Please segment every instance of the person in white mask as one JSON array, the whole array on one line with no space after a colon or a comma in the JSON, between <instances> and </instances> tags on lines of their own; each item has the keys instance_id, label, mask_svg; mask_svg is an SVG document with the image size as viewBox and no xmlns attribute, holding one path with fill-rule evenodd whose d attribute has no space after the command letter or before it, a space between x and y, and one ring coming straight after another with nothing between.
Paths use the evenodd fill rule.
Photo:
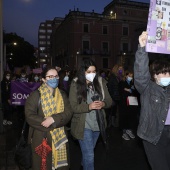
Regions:
<instances>
[{"instance_id":1,"label":"person in white mask","mask_svg":"<svg viewBox=\"0 0 170 170\"><path fill-rule=\"evenodd\" d=\"M124 78L119 84L120 101L119 114L119 127L123 132L122 137L123 139L129 141L127 140L133 139L135 138L135 134L134 132L136 131L137 125L138 124L137 119L139 115L139 104L138 100L136 105L131 105L131 103L129 103L129 97L137 97L132 99L137 99L138 99L138 93L134 86L133 81L133 71L127 70L125 72Z\"/></svg>"},{"instance_id":2,"label":"person in white mask","mask_svg":"<svg viewBox=\"0 0 170 170\"><path fill-rule=\"evenodd\" d=\"M149 162L151 166L152 170L170 170L170 60L162 56L161 58L156 60L151 63L149 68L149 61L148 54L145 49L146 44L148 39L148 34L144 31L139 37L139 44L138 49L136 53L136 57L134 65L134 84L136 88L140 94L141 104L141 108L140 119L137 133L139 137L143 139L144 148Z\"/></svg>"},{"instance_id":3,"label":"person in white mask","mask_svg":"<svg viewBox=\"0 0 170 170\"><path fill-rule=\"evenodd\" d=\"M101 131L99 127L99 121L97 121L96 114L96 110L100 110L101 112L100 113L105 116L104 108L107 108L111 106L112 102L112 100L109 94L108 90L106 86L106 80L101 77L98 76L97 69L95 64L93 60L87 59L88 60L84 60L77 73L77 77L73 79L70 87L69 98L72 109L74 113L71 122L71 133L73 137L77 139L80 145L82 153L82 162L83 170L94 170L94 149L100 133ZM99 98L95 101L91 100L95 94L97 94ZM104 120L103 125L104 123L106 129L106 123L105 125L106 120Z\"/></svg>"}]
</instances>

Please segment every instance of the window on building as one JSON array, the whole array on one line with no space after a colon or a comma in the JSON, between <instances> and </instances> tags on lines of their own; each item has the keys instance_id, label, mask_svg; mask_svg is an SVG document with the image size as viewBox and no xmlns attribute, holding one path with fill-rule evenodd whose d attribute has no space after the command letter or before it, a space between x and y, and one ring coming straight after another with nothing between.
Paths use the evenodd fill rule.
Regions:
<instances>
[{"instance_id":1,"label":"window on building","mask_svg":"<svg viewBox=\"0 0 170 170\"><path fill-rule=\"evenodd\" d=\"M52 30L47 30L47 33L52 33Z\"/></svg>"},{"instance_id":2,"label":"window on building","mask_svg":"<svg viewBox=\"0 0 170 170\"><path fill-rule=\"evenodd\" d=\"M83 41L83 53L85 54L89 54L89 41Z\"/></svg>"},{"instance_id":3,"label":"window on building","mask_svg":"<svg viewBox=\"0 0 170 170\"><path fill-rule=\"evenodd\" d=\"M46 48L45 47L41 47L40 46L39 51L40 54L45 52Z\"/></svg>"},{"instance_id":4,"label":"window on building","mask_svg":"<svg viewBox=\"0 0 170 170\"><path fill-rule=\"evenodd\" d=\"M39 32L41 33L45 33L45 30L44 29L40 29Z\"/></svg>"},{"instance_id":5,"label":"window on building","mask_svg":"<svg viewBox=\"0 0 170 170\"><path fill-rule=\"evenodd\" d=\"M128 26L123 26L122 31L123 36L128 36L129 34L129 30Z\"/></svg>"},{"instance_id":6,"label":"window on building","mask_svg":"<svg viewBox=\"0 0 170 170\"><path fill-rule=\"evenodd\" d=\"M103 58L103 68L108 68L108 58Z\"/></svg>"},{"instance_id":7,"label":"window on building","mask_svg":"<svg viewBox=\"0 0 170 170\"><path fill-rule=\"evenodd\" d=\"M40 57L45 57L45 53L40 53Z\"/></svg>"},{"instance_id":8,"label":"window on building","mask_svg":"<svg viewBox=\"0 0 170 170\"><path fill-rule=\"evenodd\" d=\"M45 37L45 35L39 35L39 38L44 39Z\"/></svg>"},{"instance_id":9,"label":"window on building","mask_svg":"<svg viewBox=\"0 0 170 170\"><path fill-rule=\"evenodd\" d=\"M102 42L102 50L104 53L108 53L109 49L109 47L108 42Z\"/></svg>"},{"instance_id":10,"label":"window on building","mask_svg":"<svg viewBox=\"0 0 170 170\"><path fill-rule=\"evenodd\" d=\"M87 33L89 32L89 24L84 24L83 27L84 32Z\"/></svg>"},{"instance_id":11,"label":"window on building","mask_svg":"<svg viewBox=\"0 0 170 170\"><path fill-rule=\"evenodd\" d=\"M47 41L47 44L50 45L50 41Z\"/></svg>"},{"instance_id":12,"label":"window on building","mask_svg":"<svg viewBox=\"0 0 170 170\"><path fill-rule=\"evenodd\" d=\"M42 22L41 26L45 26L44 22L43 24Z\"/></svg>"},{"instance_id":13,"label":"window on building","mask_svg":"<svg viewBox=\"0 0 170 170\"><path fill-rule=\"evenodd\" d=\"M51 24L47 24L48 27L51 27Z\"/></svg>"},{"instance_id":14,"label":"window on building","mask_svg":"<svg viewBox=\"0 0 170 170\"><path fill-rule=\"evenodd\" d=\"M44 62L42 63L46 62L46 59L40 59L40 62Z\"/></svg>"},{"instance_id":15,"label":"window on building","mask_svg":"<svg viewBox=\"0 0 170 170\"><path fill-rule=\"evenodd\" d=\"M43 45L47 43L44 41L39 41L39 44Z\"/></svg>"},{"instance_id":16,"label":"window on building","mask_svg":"<svg viewBox=\"0 0 170 170\"><path fill-rule=\"evenodd\" d=\"M103 26L103 34L108 34L108 27L107 26Z\"/></svg>"},{"instance_id":17,"label":"window on building","mask_svg":"<svg viewBox=\"0 0 170 170\"><path fill-rule=\"evenodd\" d=\"M40 52L41 51L43 51L47 48L43 47L39 47Z\"/></svg>"},{"instance_id":18,"label":"window on building","mask_svg":"<svg viewBox=\"0 0 170 170\"><path fill-rule=\"evenodd\" d=\"M47 36L47 39L50 39L50 36Z\"/></svg>"},{"instance_id":19,"label":"window on building","mask_svg":"<svg viewBox=\"0 0 170 170\"><path fill-rule=\"evenodd\" d=\"M122 51L124 52L128 52L128 43L122 43Z\"/></svg>"}]
</instances>

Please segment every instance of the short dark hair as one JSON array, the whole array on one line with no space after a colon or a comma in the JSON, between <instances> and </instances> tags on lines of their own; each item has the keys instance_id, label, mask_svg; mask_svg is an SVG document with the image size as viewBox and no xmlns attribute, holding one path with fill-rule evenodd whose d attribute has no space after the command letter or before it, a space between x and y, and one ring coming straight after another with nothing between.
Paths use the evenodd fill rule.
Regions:
<instances>
[{"instance_id":1,"label":"short dark hair","mask_svg":"<svg viewBox=\"0 0 170 170\"><path fill-rule=\"evenodd\" d=\"M155 60L150 66L150 70L151 78L154 82L155 80L154 75L170 73L170 60L166 58L162 58L162 59Z\"/></svg>"},{"instance_id":2,"label":"short dark hair","mask_svg":"<svg viewBox=\"0 0 170 170\"><path fill-rule=\"evenodd\" d=\"M45 80L47 72L50 70L56 70L57 72L58 74L58 72L55 67L49 66L48 66L44 68L41 74L42 78L44 78Z\"/></svg>"}]
</instances>

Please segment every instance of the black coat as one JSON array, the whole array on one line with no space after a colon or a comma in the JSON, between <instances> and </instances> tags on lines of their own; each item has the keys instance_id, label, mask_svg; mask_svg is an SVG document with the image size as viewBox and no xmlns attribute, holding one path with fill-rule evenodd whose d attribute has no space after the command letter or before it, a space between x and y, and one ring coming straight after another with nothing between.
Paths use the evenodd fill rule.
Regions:
<instances>
[{"instance_id":1,"label":"black coat","mask_svg":"<svg viewBox=\"0 0 170 170\"><path fill-rule=\"evenodd\" d=\"M130 96L134 96L138 98L139 94L137 91L134 86L133 81L132 80L129 84L125 79L125 81L121 80L123 81L120 81L119 85L119 89L120 99L121 107L125 107L126 110L127 106L127 97ZM126 89L124 88L131 89L131 92L130 92L123 90ZM139 101L138 102L139 104Z\"/></svg>"},{"instance_id":2,"label":"black coat","mask_svg":"<svg viewBox=\"0 0 170 170\"><path fill-rule=\"evenodd\" d=\"M11 85L11 81L6 79L3 79L1 82L1 97L2 103L3 103L7 102L10 98L10 91Z\"/></svg>"},{"instance_id":3,"label":"black coat","mask_svg":"<svg viewBox=\"0 0 170 170\"><path fill-rule=\"evenodd\" d=\"M131 129L135 130L137 128L138 122L139 112L140 108L139 101L138 99L138 106L134 105L129 105L128 100L128 96L134 96L138 98L138 93L134 86L132 80L129 84L125 79L125 81L121 81L119 84L120 97L119 108L119 125L121 129ZM132 90L129 92L124 89L126 88Z\"/></svg>"},{"instance_id":4,"label":"black coat","mask_svg":"<svg viewBox=\"0 0 170 170\"><path fill-rule=\"evenodd\" d=\"M113 100L117 101L120 100L119 87L119 80L117 76L113 73L112 73L109 78L108 81L107 85L109 93L112 99Z\"/></svg>"}]
</instances>

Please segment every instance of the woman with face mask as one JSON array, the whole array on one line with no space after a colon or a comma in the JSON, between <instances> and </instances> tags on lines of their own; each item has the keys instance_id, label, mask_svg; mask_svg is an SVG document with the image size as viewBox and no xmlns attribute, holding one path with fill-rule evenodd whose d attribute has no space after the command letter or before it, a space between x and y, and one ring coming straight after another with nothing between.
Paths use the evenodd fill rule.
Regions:
<instances>
[{"instance_id":1,"label":"woman with face mask","mask_svg":"<svg viewBox=\"0 0 170 170\"><path fill-rule=\"evenodd\" d=\"M136 130L137 126L137 118L139 115L139 104L137 105L131 105L131 103L129 103L129 98L130 96L137 97L138 100L138 93L134 86L133 81L133 72L131 71L125 71L125 75L123 80L119 83L120 100L119 115L119 126L122 131L122 137L123 139L129 141L127 140L133 139L135 138L135 134L134 131Z\"/></svg>"},{"instance_id":2,"label":"woman with face mask","mask_svg":"<svg viewBox=\"0 0 170 170\"><path fill-rule=\"evenodd\" d=\"M144 31L139 37L139 44L137 52L136 52L134 68L134 80L135 86L139 92L141 97L141 108L140 119L137 133L139 137L143 139L144 148L149 162L153 170L170 170L170 63L169 59L166 59L163 57L152 62L149 68L149 61L148 54L145 49L146 44L148 39L148 34Z\"/></svg>"},{"instance_id":3,"label":"woman with face mask","mask_svg":"<svg viewBox=\"0 0 170 170\"><path fill-rule=\"evenodd\" d=\"M101 111L100 113L105 116L104 108L107 108L111 106L112 101L107 89L106 84L106 80L101 77L98 76L97 69L95 64L94 61L90 60L84 60L77 73L77 77L73 79L70 87L69 98L72 109L74 113L71 122L71 133L73 137L77 139L80 145L82 153L82 162L83 170L94 170L94 149L98 138L100 133L99 121L97 121L96 109ZM106 129L106 120L104 120L103 123ZM94 96L98 96L95 101L94 100Z\"/></svg>"},{"instance_id":4,"label":"woman with face mask","mask_svg":"<svg viewBox=\"0 0 170 170\"><path fill-rule=\"evenodd\" d=\"M69 88L70 84L69 77L66 71L67 70L60 70L59 73L59 78L60 76L59 83L59 89L61 89L66 92L67 96L69 93Z\"/></svg>"},{"instance_id":5,"label":"woman with face mask","mask_svg":"<svg viewBox=\"0 0 170 170\"><path fill-rule=\"evenodd\" d=\"M108 115L108 119L107 117L108 122L108 126L109 126L113 125L111 126L118 127L119 125L119 103L120 99L119 88L119 83L122 79L124 75L124 70L122 65L116 64L115 64L110 72L108 79L108 83L107 86L111 97L113 101L112 106Z\"/></svg>"},{"instance_id":6,"label":"woman with face mask","mask_svg":"<svg viewBox=\"0 0 170 170\"><path fill-rule=\"evenodd\" d=\"M34 77L34 82L40 82L39 76L40 75L36 74L32 77Z\"/></svg>"},{"instance_id":7,"label":"woman with face mask","mask_svg":"<svg viewBox=\"0 0 170 170\"><path fill-rule=\"evenodd\" d=\"M52 150L47 156L47 170L58 169L65 170L69 170L68 159L68 151L66 145L68 145L68 140L66 135L64 126L68 123L72 116L72 112L70 104L68 99L66 95L63 91L58 89L59 78L58 73L56 69L52 67L46 67L42 73L42 80L43 82L39 89L31 93L25 104L25 114L27 122L30 126L29 135L29 142L33 130L34 131L32 139L33 159L32 169L34 170L41 169L41 157L35 152L35 148L37 148L42 142L43 137L45 132L47 137L47 141L50 146ZM40 101L40 105L38 106L39 101Z\"/></svg>"}]
</instances>

